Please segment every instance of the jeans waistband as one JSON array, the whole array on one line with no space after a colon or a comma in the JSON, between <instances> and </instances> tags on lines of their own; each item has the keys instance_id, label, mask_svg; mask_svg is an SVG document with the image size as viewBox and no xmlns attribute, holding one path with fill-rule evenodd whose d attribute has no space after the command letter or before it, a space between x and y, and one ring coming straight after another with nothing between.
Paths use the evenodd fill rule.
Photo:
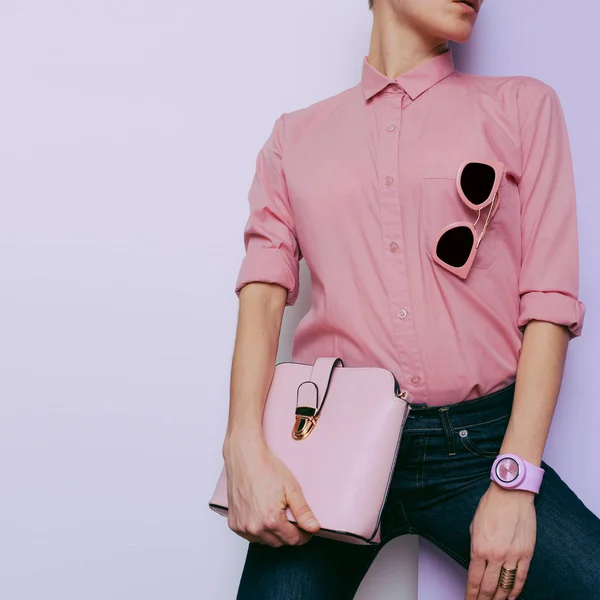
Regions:
<instances>
[{"instance_id":1,"label":"jeans waistband","mask_svg":"<svg viewBox=\"0 0 600 600\"><path fill-rule=\"evenodd\" d=\"M425 429L430 430L443 430L443 422L449 420L455 428L466 427L490 422L503 417L510 415L515 391L515 381L506 387L481 397L442 406L428 406L424 404L412 405L406 424L405 430Z\"/></svg>"}]
</instances>

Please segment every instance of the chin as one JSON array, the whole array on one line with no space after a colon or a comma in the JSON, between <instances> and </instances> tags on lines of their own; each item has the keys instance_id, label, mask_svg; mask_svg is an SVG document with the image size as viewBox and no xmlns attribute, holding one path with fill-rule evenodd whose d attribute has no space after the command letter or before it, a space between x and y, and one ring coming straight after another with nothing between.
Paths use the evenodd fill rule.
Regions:
<instances>
[{"instance_id":1,"label":"chin","mask_svg":"<svg viewBox=\"0 0 600 600\"><path fill-rule=\"evenodd\" d=\"M458 43L466 43L470 38L473 31L473 23L462 21L461 22L444 27L440 33L440 37Z\"/></svg>"},{"instance_id":2,"label":"chin","mask_svg":"<svg viewBox=\"0 0 600 600\"><path fill-rule=\"evenodd\" d=\"M451 41L458 43L466 43L470 38L471 37L472 29L468 30L470 31L462 32L458 33L454 35L449 35L448 39Z\"/></svg>"}]
</instances>

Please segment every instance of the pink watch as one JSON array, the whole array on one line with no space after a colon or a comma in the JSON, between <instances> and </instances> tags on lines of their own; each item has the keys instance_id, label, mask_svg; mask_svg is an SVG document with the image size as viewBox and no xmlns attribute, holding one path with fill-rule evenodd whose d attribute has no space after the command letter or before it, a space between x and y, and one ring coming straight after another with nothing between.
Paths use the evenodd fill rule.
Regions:
<instances>
[{"instance_id":1,"label":"pink watch","mask_svg":"<svg viewBox=\"0 0 600 600\"><path fill-rule=\"evenodd\" d=\"M545 470L533 464L514 454L499 454L492 465L490 479L499 485L504 488L514 490L526 490L538 494Z\"/></svg>"}]
</instances>

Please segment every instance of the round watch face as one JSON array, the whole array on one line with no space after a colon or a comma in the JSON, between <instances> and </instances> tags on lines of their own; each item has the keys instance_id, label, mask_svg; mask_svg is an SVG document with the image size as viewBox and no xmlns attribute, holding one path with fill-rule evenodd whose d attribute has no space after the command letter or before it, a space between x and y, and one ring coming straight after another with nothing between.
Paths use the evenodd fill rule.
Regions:
<instances>
[{"instance_id":1,"label":"round watch face","mask_svg":"<svg viewBox=\"0 0 600 600\"><path fill-rule=\"evenodd\" d=\"M496 475L502 482L507 483L511 483L518 477L519 473L519 466L517 462L512 458L507 457L498 462L496 469Z\"/></svg>"}]
</instances>

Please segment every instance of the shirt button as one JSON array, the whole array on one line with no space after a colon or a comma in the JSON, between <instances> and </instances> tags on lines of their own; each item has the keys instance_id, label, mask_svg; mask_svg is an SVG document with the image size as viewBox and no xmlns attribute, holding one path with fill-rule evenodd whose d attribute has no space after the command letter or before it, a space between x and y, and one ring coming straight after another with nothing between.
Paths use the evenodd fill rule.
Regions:
<instances>
[{"instance_id":1,"label":"shirt button","mask_svg":"<svg viewBox=\"0 0 600 600\"><path fill-rule=\"evenodd\" d=\"M396 126L394 124L390 124L386 126L387 131L392 132L396 129Z\"/></svg>"},{"instance_id":2,"label":"shirt button","mask_svg":"<svg viewBox=\"0 0 600 600\"><path fill-rule=\"evenodd\" d=\"M386 186L390 186L393 182L393 177L390 176L386 176L384 181Z\"/></svg>"},{"instance_id":3,"label":"shirt button","mask_svg":"<svg viewBox=\"0 0 600 600\"><path fill-rule=\"evenodd\" d=\"M389 246L390 251L394 253L398 250L399 247L397 243L395 242L391 242Z\"/></svg>"},{"instance_id":4,"label":"shirt button","mask_svg":"<svg viewBox=\"0 0 600 600\"><path fill-rule=\"evenodd\" d=\"M407 314L407 311L403 309L401 309L397 314L397 316L401 319L402 319L406 318Z\"/></svg>"},{"instance_id":5,"label":"shirt button","mask_svg":"<svg viewBox=\"0 0 600 600\"><path fill-rule=\"evenodd\" d=\"M413 376L411 379L411 383L416 386L417 385L420 383L420 378L417 376Z\"/></svg>"}]
</instances>

